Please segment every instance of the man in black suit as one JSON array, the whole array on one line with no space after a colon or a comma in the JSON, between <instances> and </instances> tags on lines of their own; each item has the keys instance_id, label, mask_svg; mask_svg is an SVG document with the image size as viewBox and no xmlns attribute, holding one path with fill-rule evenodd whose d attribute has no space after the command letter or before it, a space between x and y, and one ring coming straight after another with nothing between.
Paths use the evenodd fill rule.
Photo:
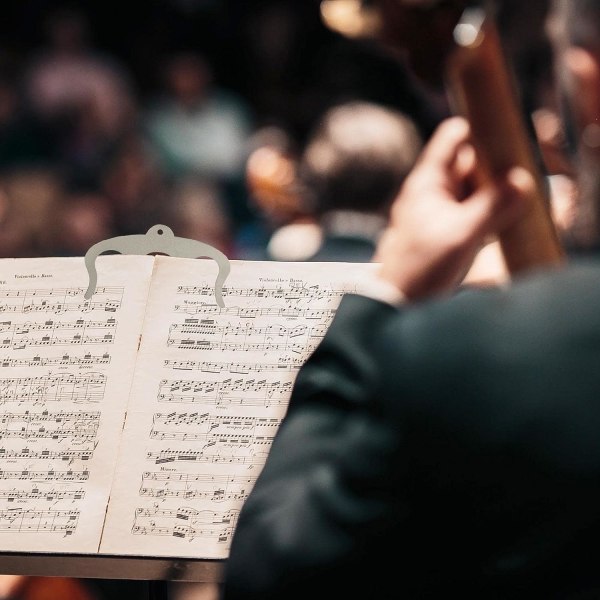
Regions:
<instances>
[{"instance_id":1,"label":"man in black suit","mask_svg":"<svg viewBox=\"0 0 600 600\"><path fill-rule=\"evenodd\" d=\"M224 599L389 598L565 599L600 597L600 261L594 257L569 261L569 266L528 274L499 289L455 291L482 240L519 219L526 209L523 200L533 184L528 173L516 168L494 183L463 192L472 172L467 124L458 117L445 121L432 137L393 206L391 222L379 244L376 259L381 265L371 298L354 295L345 296L326 337L299 373L288 411L263 470L239 517L227 565ZM600 1L556 0L553 32L558 43L557 59L579 139L580 218L573 237L584 247L600 240L597 203L600 175Z\"/></svg>"}]
</instances>

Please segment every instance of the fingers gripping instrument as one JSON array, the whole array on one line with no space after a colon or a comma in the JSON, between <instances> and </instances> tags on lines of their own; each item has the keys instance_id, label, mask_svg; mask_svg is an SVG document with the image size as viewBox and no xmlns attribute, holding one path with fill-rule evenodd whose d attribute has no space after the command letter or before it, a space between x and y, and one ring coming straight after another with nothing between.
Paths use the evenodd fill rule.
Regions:
<instances>
[{"instance_id":1,"label":"fingers gripping instrument","mask_svg":"<svg viewBox=\"0 0 600 600\"><path fill-rule=\"evenodd\" d=\"M524 215L514 224L498 233L499 241L509 273L516 274L536 266L562 265L565 258L552 217L548 191L536 160L531 140L527 132L523 116L518 104L515 85L503 53L499 35L489 6L483 7L477 6L466 8L454 29L455 47L447 59L445 73L449 97L453 110L467 119L470 124L472 141L477 154L478 174L482 180L489 180L515 166L522 166L534 177L535 187L526 199L527 205Z\"/></svg>"}]
</instances>

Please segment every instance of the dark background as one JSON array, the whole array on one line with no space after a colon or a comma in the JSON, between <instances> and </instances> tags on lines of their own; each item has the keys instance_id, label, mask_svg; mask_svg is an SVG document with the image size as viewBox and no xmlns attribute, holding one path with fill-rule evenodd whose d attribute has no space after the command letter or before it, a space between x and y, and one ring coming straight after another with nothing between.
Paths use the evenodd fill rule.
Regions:
<instances>
[{"instance_id":1,"label":"dark background","mask_svg":"<svg viewBox=\"0 0 600 600\"><path fill-rule=\"evenodd\" d=\"M119 193L120 179L107 191L106 178L120 152L132 147L131 131L108 140L85 139L86 150L71 150L69 123L41 123L32 116L22 85L32 60L48 52L47 24L54 13L66 7L84 16L89 28L88 52L111 60L127 76L141 116L164 90L162 76L167 58L185 50L202 55L211 65L215 86L234 95L248 116L251 128L256 133L269 126L279 127L298 151L326 108L348 100L362 99L398 109L412 118L426 139L447 110L442 95L424 87L398 62L373 43L346 39L326 28L321 21L318 0L149 0L145 2L57 2L49 0L6 1L0 23L0 79L19 95L17 115L3 124L0 116L0 201L3 189L8 207L0 216L0 256L80 254L100 235L143 232L156 221L171 225L172 215L166 214L178 181L159 164L149 164L147 170L161 180L150 194L140 188L125 212ZM108 222L103 233L83 235L80 243L67 247L37 234L21 243L3 243L3 223L11 232L23 226L10 223L14 198L11 176L31 167L36 151L49 158L45 166L61 178L61 202L85 210L80 193L95 194L97 202L107 206ZM504 0L500 4L499 22L507 40L507 48L519 80L525 110L530 113L540 101L537 83L548 76L550 59L542 28L547 0L532 0L527 3ZM217 181L219 199L229 223L224 245L232 258L244 257L244 245L262 245L270 227L249 197L242 168L236 176ZM63 222L53 224L55 230L68 229L76 218L66 209ZM424 37L423 46L432 42Z\"/></svg>"}]
</instances>

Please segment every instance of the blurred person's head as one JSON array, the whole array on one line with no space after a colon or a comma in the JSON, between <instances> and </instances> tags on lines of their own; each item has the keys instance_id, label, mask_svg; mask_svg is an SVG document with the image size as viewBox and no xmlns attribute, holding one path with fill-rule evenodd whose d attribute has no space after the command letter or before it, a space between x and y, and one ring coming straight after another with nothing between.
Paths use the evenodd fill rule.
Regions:
<instances>
[{"instance_id":1,"label":"blurred person's head","mask_svg":"<svg viewBox=\"0 0 600 600\"><path fill-rule=\"evenodd\" d=\"M579 194L572 224L566 242L576 249L600 246L600 3L593 0L554 0L548 21L548 31L553 44L555 70L558 82L563 118L570 150L576 164L576 172Z\"/></svg>"},{"instance_id":2,"label":"blurred person's head","mask_svg":"<svg viewBox=\"0 0 600 600\"><path fill-rule=\"evenodd\" d=\"M132 77L126 65L114 56L89 45L90 24L85 10L74 7L64 7L50 12L46 20L48 47L42 47L33 52L23 72L23 83L24 101L36 116L53 129L60 140L69 139L63 146L78 147L76 151L85 153L89 147L108 139L115 139L135 122L137 105Z\"/></svg>"},{"instance_id":3,"label":"blurred person's head","mask_svg":"<svg viewBox=\"0 0 600 600\"><path fill-rule=\"evenodd\" d=\"M354 101L334 107L327 111L310 137L301 158L299 170L301 182L307 198L316 214L321 214L337 210L348 210L386 215L390 205L406 176L413 166L422 147L422 139L413 121L406 115L396 110L368 102Z\"/></svg>"},{"instance_id":4,"label":"blurred person's head","mask_svg":"<svg viewBox=\"0 0 600 600\"><path fill-rule=\"evenodd\" d=\"M185 108L193 108L202 102L208 93L213 79L211 67L205 58L199 54L191 52L184 52L168 57L164 66L164 81L167 89L178 102Z\"/></svg>"}]
</instances>

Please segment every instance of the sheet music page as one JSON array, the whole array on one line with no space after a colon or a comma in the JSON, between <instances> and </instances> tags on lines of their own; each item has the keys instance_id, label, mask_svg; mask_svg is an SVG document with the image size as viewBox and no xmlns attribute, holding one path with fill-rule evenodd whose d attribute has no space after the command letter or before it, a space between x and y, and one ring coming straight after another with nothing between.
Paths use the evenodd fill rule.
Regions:
<instances>
[{"instance_id":1,"label":"sheet music page","mask_svg":"<svg viewBox=\"0 0 600 600\"><path fill-rule=\"evenodd\" d=\"M290 263L231 261L231 273L224 285L224 309L215 303L214 286L217 269L214 261L156 257L156 263L116 479L111 496L100 552L114 554L209 558L226 558L240 508L263 465L275 433L284 414L298 369L323 337L344 291L361 291L361 280L376 265L333 263Z\"/></svg>"},{"instance_id":2,"label":"sheet music page","mask_svg":"<svg viewBox=\"0 0 600 600\"><path fill-rule=\"evenodd\" d=\"M0 550L5 551L33 551L71 553L97 552L122 428L154 257L102 256L97 259L98 285L96 292L88 301L83 297L89 282L83 257L0 260Z\"/></svg>"}]
</instances>

